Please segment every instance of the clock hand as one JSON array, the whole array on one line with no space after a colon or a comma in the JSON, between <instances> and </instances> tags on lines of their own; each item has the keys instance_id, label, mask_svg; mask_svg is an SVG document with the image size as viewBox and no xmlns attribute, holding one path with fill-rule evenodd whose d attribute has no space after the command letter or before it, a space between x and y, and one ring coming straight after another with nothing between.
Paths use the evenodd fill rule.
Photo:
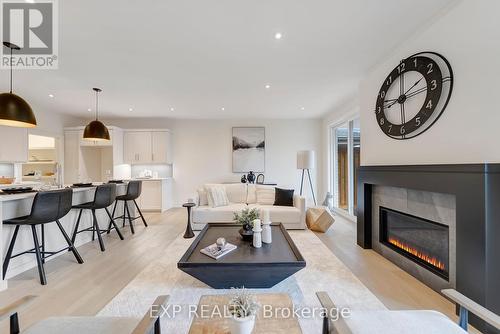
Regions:
<instances>
[{"instance_id":1,"label":"clock hand","mask_svg":"<svg viewBox=\"0 0 500 334\"><path fill-rule=\"evenodd\" d=\"M404 93L405 95L409 93L411 90L412 89L416 86L418 85L418 83L425 77L420 78L418 81L417 81Z\"/></svg>"},{"instance_id":2,"label":"clock hand","mask_svg":"<svg viewBox=\"0 0 500 334\"><path fill-rule=\"evenodd\" d=\"M424 87L420 89L416 91L415 91L405 97L407 97L407 99L419 94L423 92L427 91L427 87Z\"/></svg>"},{"instance_id":3,"label":"clock hand","mask_svg":"<svg viewBox=\"0 0 500 334\"><path fill-rule=\"evenodd\" d=\"M387 105L386 108L389 108L398 102L397 98L396 100Z\"/></svg>"}]
</instances>

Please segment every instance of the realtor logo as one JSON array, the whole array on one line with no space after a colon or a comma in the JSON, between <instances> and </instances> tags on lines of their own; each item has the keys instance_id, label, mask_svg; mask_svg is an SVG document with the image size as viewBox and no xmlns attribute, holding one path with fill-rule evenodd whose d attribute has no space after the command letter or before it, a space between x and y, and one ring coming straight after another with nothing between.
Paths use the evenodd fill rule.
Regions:
<instances>
[{"instance_id":1,"label":"realtor logo","mask_svg":"<svg viewBox=\"0 0 500 334\"><path fill-rule=\"evenodd\" d=\"M20 47L20 50L13 50L12 59L10 55L10 49L4 46L2 47L1 56L1 68L9 68L11 60L14 68L23 69L57 69L58 65L58 19L57 4L56 0L33 0L29 1L21 0L1 0L1 20L2 18L1 31L2 41L10 42Z\"/></svg>"}]
</instances>

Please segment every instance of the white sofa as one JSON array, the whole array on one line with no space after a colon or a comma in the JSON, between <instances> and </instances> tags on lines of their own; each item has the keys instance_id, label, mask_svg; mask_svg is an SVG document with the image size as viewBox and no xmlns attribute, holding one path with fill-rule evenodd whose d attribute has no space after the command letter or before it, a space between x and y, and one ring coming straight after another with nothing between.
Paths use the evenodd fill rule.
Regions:
<instances>
[{"instance_id":1,"label":"white sofa","mask_svg":"<svg viewBox=\"0 0 500 334\"><path fill-rule=\"evenodd\" d=\"M197 193L195 203L198 205L192 209L192 228L195 230L201 230L208 222L227 223L233 223L234 212L239 212L246 208L268 209L270 213L270 218L272 222L276 222L283 223L287 229L305 229L305 198L294 194L294 206L275 206L269 203L269 200L265 205L263 200L257 198L257 191L274 189L274 187L261 185L239 183L241 184L216 184L224 187L229 201L230 205L212 208L203 197L203 190L208 186L212 186L215 184L207 184L200 188Z\"/></svg>"}]
</instances>

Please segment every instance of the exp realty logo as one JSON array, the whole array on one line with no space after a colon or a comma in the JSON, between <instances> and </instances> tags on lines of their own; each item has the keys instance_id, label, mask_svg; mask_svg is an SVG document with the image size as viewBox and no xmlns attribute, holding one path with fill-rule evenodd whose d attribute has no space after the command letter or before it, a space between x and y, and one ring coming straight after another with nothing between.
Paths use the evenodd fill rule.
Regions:
<instances>
[{"instance_id":1,"label":"exp realty logo","mask_svg":"<svg viewBox=\"0 0 500 334\"><path fill-rule=\"evenodd\" d=\"M1 61L0 68L9 68L11 60L14 68L21 69L58 69L58 21L57 0L0 0L1 33L2 41L9 42L19 46L21 50L13 50L11 59L10 49L2 45L1 54Z\"/></svg>"}]
</instances>

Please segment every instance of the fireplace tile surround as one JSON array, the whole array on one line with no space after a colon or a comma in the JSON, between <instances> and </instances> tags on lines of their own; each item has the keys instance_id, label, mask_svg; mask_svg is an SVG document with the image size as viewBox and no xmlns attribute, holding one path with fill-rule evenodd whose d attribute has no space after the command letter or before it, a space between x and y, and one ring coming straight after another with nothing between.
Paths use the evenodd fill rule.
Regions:
<instances>
[{"instance_id":1,"label":"fireplace tile surround","mask_svg":"<svg viewBox=\"0 0 500 334\"><path fill-rule=\"evenodd\" d=\"M456 207L454 195L427 192L410 189L381 186L374 186L372 189L372 246L373 250L384 256L392 262L438 292L442 289L447 288L455 288L456 283L455 270L456 265L455 261L456 253L456 237L455 213ZM449 238L448 270L449 274L449 280L444 279L380 242L380 237L379 233L380 227L380 208L387 208L439 223L448 226Z\"/></svg>"},{"instance_id":2,"label":"fireplace tile surround","mask_svg":"<svg viewBox=\"0 0 500 334\"><path fill-rule=\"evenodd\" d=\"M358 245L366 249L373 248L373 190L380 186L406 189L441 194L448 194L454 197L456 206L455 215L456 269L455 288L461 293L495 313L500 314L500 263L498 255L500 251L500 164L482 164L422 165L368 166L362 166L358 169L357 238ZM498 333L500 332L487 325L475 316L470 316L470 323L484 333Z\"/></svg>"}]
</instances>

